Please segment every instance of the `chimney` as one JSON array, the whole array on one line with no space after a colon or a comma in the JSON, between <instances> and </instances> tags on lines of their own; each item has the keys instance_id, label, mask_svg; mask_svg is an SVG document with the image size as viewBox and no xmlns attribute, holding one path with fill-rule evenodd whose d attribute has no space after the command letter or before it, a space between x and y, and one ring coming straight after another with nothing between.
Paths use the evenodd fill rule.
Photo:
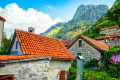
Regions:
<instances>
[{"instance_id":1,"label":"chimney","mask_svg":"<svg viewBox=\"0 0 120 80\"><path fill-rule=\"evenodd\" d=\"M4 25L5 20L1 15L0 18L0 50L2 46L2 39L3 35Z\"/></svg>"},{"instance_id":2,"label":"chimney","mask_svg":"<svg viewBox=\"0 0 120 80\"><path fill-rule=\"evenodd\" d=\"M62 36L59 36L59 40L62 41Z\"/></svg>"},{"instance_id":3,"label":"chimney","mask_svg":"<svg viewBox=\"0 0 120 80\"><path fill-rule=\"evenodd\" d=\"M32 27L28 27L28 32L30 32L34 33L35 31L36 30Z\"/></svg>"}]
</instances>

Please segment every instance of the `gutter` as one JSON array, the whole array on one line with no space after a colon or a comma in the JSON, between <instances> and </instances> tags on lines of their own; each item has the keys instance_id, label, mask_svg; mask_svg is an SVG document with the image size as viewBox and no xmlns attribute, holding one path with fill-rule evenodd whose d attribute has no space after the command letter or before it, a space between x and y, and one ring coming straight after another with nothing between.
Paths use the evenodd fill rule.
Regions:
<instances>
[{"instance_id":1,"label":"gutter","mask_svg":"<svg viewBox=\"0 0 120 80\"><path fill-rule=\"evenodd\" d=\"M35 61L42 60L51 60L51 57L50 59L47 55L46 57L40 57L36 58L24 59L14 60L4 61L0 61L0 64L14 63L23 62ZM1 65L1 66L2 66L3 65Z\"/></svg>"}]
</instances>

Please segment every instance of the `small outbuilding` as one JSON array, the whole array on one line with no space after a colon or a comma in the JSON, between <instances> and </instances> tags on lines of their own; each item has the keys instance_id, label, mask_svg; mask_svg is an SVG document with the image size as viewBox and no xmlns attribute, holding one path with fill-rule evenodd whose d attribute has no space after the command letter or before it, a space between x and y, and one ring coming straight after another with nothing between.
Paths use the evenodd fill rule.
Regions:
<instances>
[{"instance_id":1,"label":"small outbuilding","mask_svg":"<svg viewBox=\"0 0 120 80\"><path fill-rule=\"evenodd\" d=\"M71 65L71 60L74 59L74 58L64 45L60 40L53 39L45 37L35 34L31 31L29 32L16 29L11 43L10 45L9 52L12 54L8 55L1 55L0 58L0 76L3 78L8 77L5 79L10 78L10 79L14 78L16 80L65 80L67 79L67 75L69 68Z\"/></svg>"}]
</instances>

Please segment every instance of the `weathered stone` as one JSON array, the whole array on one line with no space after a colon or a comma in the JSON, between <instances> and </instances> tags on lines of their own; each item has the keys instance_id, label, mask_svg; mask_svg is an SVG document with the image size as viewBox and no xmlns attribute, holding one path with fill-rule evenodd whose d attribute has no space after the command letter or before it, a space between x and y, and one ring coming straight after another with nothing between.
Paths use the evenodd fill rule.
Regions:
<instances>
[{"instance_id":1,"label":"weathered stone","mask_svg":"<svg viewBox=\"0 0 120 80\"><path fill-rule=\"evenodd\" d=\"M35 73L31 73L30 72L29 77L37 77L37 74Z\"/></svg>"}]
</instances>

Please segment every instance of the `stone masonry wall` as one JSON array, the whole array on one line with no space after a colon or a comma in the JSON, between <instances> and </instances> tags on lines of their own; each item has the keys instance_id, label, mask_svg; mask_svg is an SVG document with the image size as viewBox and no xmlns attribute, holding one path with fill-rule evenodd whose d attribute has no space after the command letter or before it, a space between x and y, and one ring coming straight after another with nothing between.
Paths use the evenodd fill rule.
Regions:
<instances>
[{"instance_id":1,"label":"stone masonry wall","mask_svg":"<svg viewBox=\"0 0 120 80\"><path fill-rule=\"evenodd\" d=\"M65 71L65 76L66 80L67 80L67 74L71 65L71 60L51 60L50 63L49 69L48 72L49 70L48 76L49 74L48 79L49 80L59 80L60 76L59 78L61 71Z\"/></svg>"},{"instance_id":2,"label":"stone masonry wall","mask_svg":"<svg viewBox=\"0 0 120 80\"><path fill-rule=\"evenodd\" d=\"M78 53L82 53L80 54L85 58L85 62L93 58L95 58L99 60L100 60L101 56L101 53L98 51L93 47L89 44L84 41L85 40L80 39L74 43L69 49L70 53L72 54L75 59ZM82 40L82 47L79 47L79 40Z\"/></svg>"},{"instance_id":3,"label":"stone masonry wall","mask_svg":"<svg viewBox=\"0 0 120 80\"><path fill-rule=\"evenodd\" d=\"M16 63L6 64L5 67L1 67L0 70L0 75L5 75L14 74L14 76L15 80L47 80L47 76L49 64L49 61L47 60L41 60L39 61L34 61L26 62L22 62Z\"/></svg>"},{"instance_id":4,"label":"stone masonry wall","mask_svg":"<svg viewBox=\"0 0 120 80\"><path fill-rule=\"evenodd\" d=\"M0 75L7 75L14 74L14 79L17 80L59 80L60 73L62 70L66 71L66 80L67 78L67 73L69 69L69 68L71 65L71 61L69 60L49 60L51 61L47 60L41 60L37 61L33 61L25 62L13 63L9 64L5 64L5 67L0 67Z\"/></svg>"}]
</instances>

